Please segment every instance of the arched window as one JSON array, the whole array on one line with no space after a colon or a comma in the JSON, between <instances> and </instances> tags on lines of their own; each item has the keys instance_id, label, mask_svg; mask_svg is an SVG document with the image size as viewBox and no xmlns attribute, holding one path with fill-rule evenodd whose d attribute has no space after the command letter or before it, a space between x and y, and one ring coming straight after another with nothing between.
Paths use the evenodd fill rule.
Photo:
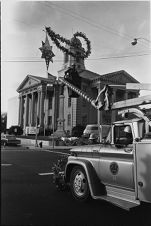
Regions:
<instances>
[{"instance_id":1,"label":"arched window","mask_svg":"<svg viewBox=\"0 0 151 226\"><path fill-rule=\"evenodd\" d=\"M71 114L68 114L67 123L68 126L71 126Z\"/></svg>"}]
</instances>

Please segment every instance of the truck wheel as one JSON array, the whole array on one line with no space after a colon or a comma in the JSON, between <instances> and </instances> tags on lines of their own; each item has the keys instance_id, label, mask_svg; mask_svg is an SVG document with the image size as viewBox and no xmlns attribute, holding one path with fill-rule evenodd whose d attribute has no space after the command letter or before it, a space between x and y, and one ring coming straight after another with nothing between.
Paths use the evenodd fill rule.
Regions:
<instances>
[{"instance_id":1,"label":"truck wheel","mask_svg":"<svg viewBox=\"0 0 151 226\"><path fill-rule=\"evenodd\" d=\"M83 168L79 166L75 166L77 167L74 167L71 173L70 180L70 184L71 192L73 196L76 200L82 201L85 202L83 201L88 201L90 197L90 192L87 178L85 172Z\"/></svg>"}]
</instances>

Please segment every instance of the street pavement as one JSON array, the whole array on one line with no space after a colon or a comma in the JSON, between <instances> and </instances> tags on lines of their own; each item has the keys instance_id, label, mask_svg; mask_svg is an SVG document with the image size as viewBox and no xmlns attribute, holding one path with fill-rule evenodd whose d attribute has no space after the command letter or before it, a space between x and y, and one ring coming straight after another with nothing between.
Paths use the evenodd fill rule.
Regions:
<instances>
[{"instance_id":1,"label":"street pavement","mask_svg":"<svg viewBox=\"0 0 151 226\"><path fill-rule=\"evenodd\" d=\"M24 147L7 147L1 149L1 192L2 196L1 201L1 225L21 225L31 225L38 226L36 225L63 226L122 226L139 225L150 226L151 222L150 217L151 209L149 206L143 205L128 212L103 201L92 200L88 203L80 203L72 199L70 191L59 191L52 182L52 173L51 169L54 163L63 155L60 152L66 153L64 148L53 149L49 148L36 148L32 147L28 148Z\"/></svg>"}]
</instances>

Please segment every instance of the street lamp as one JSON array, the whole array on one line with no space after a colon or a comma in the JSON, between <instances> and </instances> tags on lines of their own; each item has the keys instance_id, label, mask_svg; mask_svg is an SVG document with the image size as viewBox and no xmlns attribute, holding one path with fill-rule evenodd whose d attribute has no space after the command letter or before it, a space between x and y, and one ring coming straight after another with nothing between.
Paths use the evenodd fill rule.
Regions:
<instances>
[{"instance_id":1,"label":"street lamp","mask_svg":"<svg viewBox=\"0 0 151 226\"><path fill-rule=\"evenodd\" d=\"M139 39L142 39L146 41L150 42L150 40L143 38L134 38L132 42L131 43L133 46L136 45Z\"/></svg>"}]
</instances>

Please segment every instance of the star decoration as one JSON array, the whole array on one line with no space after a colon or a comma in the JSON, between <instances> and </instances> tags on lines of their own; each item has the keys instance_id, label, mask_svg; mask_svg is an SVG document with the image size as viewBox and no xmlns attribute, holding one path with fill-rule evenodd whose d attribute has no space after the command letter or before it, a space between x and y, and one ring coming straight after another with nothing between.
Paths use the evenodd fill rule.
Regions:
<instances>
[{"instance_id":1,"label":"star decoration","mask_svg":"<svg viewBox=\"0 0 151 226\"><path fill-rule=\"evenodd\" d=\"M50 46L49 41L47 35L46 33L46 35L45 44L42 40L42 47L39 48L42 53L41 59L42 58L44 58L46 62L47 70L48 70L50 60L53 64L53 59L51 59L55 56L52 50L52 46Z\"/></svg>"}]
</instances>

